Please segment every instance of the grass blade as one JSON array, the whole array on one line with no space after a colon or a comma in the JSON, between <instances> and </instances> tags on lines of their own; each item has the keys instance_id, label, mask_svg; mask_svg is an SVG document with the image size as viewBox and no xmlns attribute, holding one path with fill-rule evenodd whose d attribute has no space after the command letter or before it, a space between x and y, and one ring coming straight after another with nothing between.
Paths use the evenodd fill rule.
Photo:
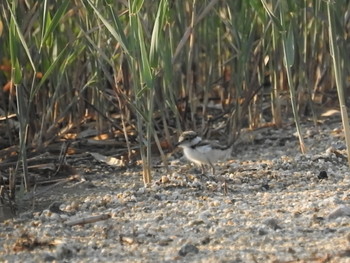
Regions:
<instances>
[{"instance_id":1,"label":"grass blade","mask_svg":"<svg viewBox=\"0 0 350 263\"><path fill-rule=\"evenodd\" d=\"M12 9L11 8L9 3L8 0L7 0L8 8L11 14L11 21L13 21L14 25L13 25L19 40L22 45L29 60L32 68L34 72L36 72L36 68L31 55L29 49L22 33L20 29L20 27L16 19L16 17ZM13 1L13 7L15 7L15 2L17 1Z\"/></svg>"},{"instance_id":2,"label":"grass blade","mask_svg":"<svg viewBox=\"0 0 350 263\"><path fill-rule=\"evenodd\" d=\"M40 81L31 91L30 96L30 101L32 101L34 97L38 92L45 82L54 71L57 68L61 65L62 59L64 59L70 45L66 45L64 48L50 66L46 72L45 72Z\"/></svg>"},{"instance_id":3,"label":"grass blade","mask_svg":"<svg viewBox=\"0 0 350 263\"><path fill-rule=\"evenodd\" d=\"M71 1L69 0L65 0L59 7L57 11L51 21L50 20L47 26L46 16L47 18L46 0L45 2L44 9L44 13L43 17L44 17L43 21L45 26L43 29L44 29L44 34L41 40L40 46L40 50L46 41L50 34L52 34L55 29L58 25L64 14L68 6Z\"/></svg>"},{"instance_id":4,"label":"grass blade","mask_svg":"<svg viewBox=\"0 0 350 263\"><path fill-rule=\"evenodd\" d=\"M113 26L109 23L107 19L104 18L104 17L94 5L90 0L87 0L88 4L91 6L95 13L115 39L119 42L125 52L130 55L129 48L126 46L128 46L125 42L123 38L120 33L117 32Z\"/></svg>"},{"instance_id":5,"label":"grass blade","mask_svg":"<svg viewBox=\"0 0 350 263\"><path fill-rule=\"evenodd\" d=\"M330 50L332 58L336 84L341 113L346 143L347 146L348 162L350 166L350 130L347 110L344 93L343 84L343 78L342 65L340 53L338 45L336 42L337 38L337 29L335 25L334 8L335 4L328 0L327 5L327 9L329 32L329 38Z\"/></svg>"}]
</instances>

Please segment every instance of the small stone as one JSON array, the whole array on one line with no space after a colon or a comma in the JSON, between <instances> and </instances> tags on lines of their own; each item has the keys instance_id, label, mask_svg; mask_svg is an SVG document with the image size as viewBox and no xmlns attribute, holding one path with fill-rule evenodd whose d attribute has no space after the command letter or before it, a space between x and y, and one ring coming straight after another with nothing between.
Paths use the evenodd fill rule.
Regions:
<instances>
[{"instance_id":1,"label":"small stone","mask_svg":"<svg viewBox=\"0 0 350 263\"><path fill-rule=\"evenodd\" d=\"M49 208L48 208L50 212L60 214L60 213L64 213L60 208L61 203L59 202L52 202L54 203L50 204Z\"/></svg>"},{"instance_id":2,"label":"small stone","mask_svg":"<svg viewBox=\"0 0 350 263\"><path fill-rule=\"evenodd\" d=\"M159 194L155 194L154 197L155 199L161 201L164 197L163 196Z\"/></svg>"},{"instance_id":3,"label":"small stone","mask_svg":"<svg viewBox=\"0 0 350 263\"><path fill-rule=\"evenodd\" d=\"M226 201L230 204L235 204L237 200L236 199L233 199Z\"/></svg>"},{"instance_id":4,"label":"small stone","mask_svg":"<svg viewBox=\"0 0 350 263\"><path fill-rule=\"evenodd\" d=\"M170 244L168 243L170 243L174 240L170 238L161 238L158 242L159 245L162 246L166 246Z\"/></svg>"},{"instance_id":5,"label":"small stone","mask_svg":"<svg viewBox=\"0 0 350 263\"><path fill-rule=\"evenodd\" d=\"M343 251L338 255L341 257L350 257L350 249L347 249Z\"/></svg>"},{"instance_id":6,"label":"small stone","mask_svg":"<svg viewBox=\"0 0 350 263\"><path fill-rule=\"evenodd\" d=\"M145 193L146 192L146 188L144 187L140 187L137 191L136 193L140 195Z\"/></svg>"},{"instance_id":7,"label":"small stone","mask_svg":"<svg viewBox=\"0 0 350 263\"><path fill-rule=\"evenodd\" d=\"M56 260L56 257L54 255L50 254L46 253L48 254L44 254L43 256L43 260L46 262L51 262Z\"/></svg>"},{"instance_id":8,"label":"small stone","mask_svg":"<svg viewBox=\"0 0 350 263\"><path fill-rule=\"evenodd\" d=\"M274 230L282 229L281 225L280 227L278 223L278 222L279 221L273 218L268 218L270 219L266 219L264 222L264 224Z\"/></svg>"},{"instance_id":9,"label":"small stone","mask_svg":"<svg viewBox=\"0 0 350 263\"><path fill-rule=\"evenodd\" d=\"M336 149L335 148L331 146L332 147L327 148L326 150L326 154L330 155L336 151Z\"/></svg>"},{"instance_id":10,"label":"small stone","mask_svg":"<svg viewBox=\"0 0 350 263\"><path fill-rule=\"evenodd\" d=\"M181 256L185 256L189 253L197 254L199 251L199 249L195 246L191 244L187 244L182 247L181 248L179 251L179 255Z\"/></svg>"},{"instance_id":11,"label":"small stone","mask_svg":"<svg viewBox=\"0 0 350 263\"><path fill-rule=\"evenodd\" d=\"M75 200L71 202L71 207L73 210L77 210L79 208L80 204L80 202L79 202Z\"/></svg>"},{"instance_id":12,"label":"small stone","mask_svg":"<svg viewBox=\"0 0 350 263\"><path fill-rule=\"evenodd\" d=\"M290 246L287 250L288 253L294 254L297 252L291 247Z\"/></svg>"},{"instance_id":13,"label":"small stone","mask_svg":"<svg viewBox=\"0 0 350 263\"><path fill-rule=\"evenodd\" d=\"M318 179L323 180L324 179L328 179L328 177L327 172L323 170L322 172L321 170L318 176Z\"/></svg>"},{"instance_id":14,"label":"small stone","mask_svg":"<svg viewBox=\"0 0 350 263\"><path fill-rule=\"evenodd\" d=\"M333 228L326 228L321 231L323 234L335 233L337 230Z\"/></svg>"},{"instance_id":15,"label":"small stone","mask_svg":"<svg viewBox=\"0 0 350 263\"><path fill-rule=\"evenodd\" d=\"M24 220L28 220L33 218L34 216L33 212L29 211L30 212L25 212L21 214L20 213L20 218Z\"/></svg>"},{"instance_id":16,"label":"small stone","mask_svg":"<svg viewBox=\"0 0 350 263\"><path fill-rule=\"evenodd\" d=\"M166 184L170 182L169 178L166 176L162 176L161 179L161 183Z\"/></svg>"},{"instance_id":17,"label":"small stone","mask_svg":"<svg viewBox=\"0 0 350 263\"><path fill-rule=\"evenodd\" d=\"M210 238L208 235L206 238L205 236L205 238L201 240L201 244L204 245L205 245L209 244L211 239Z\"/></svg>"},{"instance_id":18,"label":"small stone","mask_svg":"<svg viewBox=\"0 0 350 263\"><path fill-rule=\"evenodd\" d=\"M258 230L258 234L261 236L268 234L268 231L267 230L263 228L259 228Z\"/></svg>"},{"instance_id":19,"label":"small stone","mask_svg":"<svg viewBox=\"0 0 350 263\"><path fill-rule=\"evenodd\" d=\"M262 190L265 191L269 190L269 188L270 188L268 184L263 184L261 187Z\"/></svg>"},{"instance_id":20,"label":"small stone","mask_svg":"<svg viewBox=\"0 0 350 263\"><path fill-rule=\"evenodd\" d=\"M339 206L327 215L328 220L335 219L339 217L341 217L350 216L350 207L342 205L340 206Z\"/></svg>"},{"instance_id":21,"label":"small stone","mask_svg":"<svg viewBox=\"0 0 350 263\"><path fill-rule=\"evenodd\" d=\"M56 249L56 258L59 259L67 259L73 256L74 254L74 252L71 245L69 244L63 243L59 245L58 245Z\"/></svg>"},{"instance_id":22,"label":"small stone","mask_svg":"<svg viewBox=\"0 0 350 263\"><path fill-rule=\"evenodd\" d=\"M52 212L47 209L45 209L45 211L44 209L40 215L40 219L43 220L47 220L47 218L49 218L52 214Z\"/></svg>"},{"instance_id":23,"label":"small stone","mask_svg":"<svg viewBox=\"0 0 350 263\"><path fill-rule=\"evenodd\" d=\"M316 223L322 223L320 222L324 221L324 217L319 217L321 216L314 215L312 218L313 222Z\"/></svg>"},{"instance_id":24,"label":"small stone","mask_svg":"<svg viewBox=\"0 0 350 263\"><path fill-rule=\"evenodd\" d=\"M203 220L199 219L191 221L187 224L190 226L195 226L200 225L205 223Z\"/></svg>"},{"instance_id":25,"label":"small stone","mask_svg":"<svg viewBox=\"0 0 350 263\"><path fill-rule=\"evenodd\" d=\"M59 214L57 213L52 213L50 217L51 220L60 220L61 219Z\"/></svg>"}]
</instances>

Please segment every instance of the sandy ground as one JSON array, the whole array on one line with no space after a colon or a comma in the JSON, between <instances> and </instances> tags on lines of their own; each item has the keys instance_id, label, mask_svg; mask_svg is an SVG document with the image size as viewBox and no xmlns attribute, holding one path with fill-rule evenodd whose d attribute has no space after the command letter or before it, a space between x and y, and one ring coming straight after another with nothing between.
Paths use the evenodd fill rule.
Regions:
<instances>
[{"instance_id":1,"label":"sandy ground","mask_svg":"<svg viewBox=\"0 0 350 263\"><path fill-rule=\"evenodd\" d=\"M91 159L71 164L83 175L81 179L49 189L42 188L43 193L35 199L36 211L29 210L15 218L0 223L0 262L7 262L284 262L350 262L350 190L350 173L346 158L344 137L339 118L326 120L318 128L307 122L303 126L303 134L308 150L307 154L301 154L293 125L282 129L269 128L261 129L253 134L243 134L242 140L235 148L231 160L216 165L219 174L206 177L198 174L198 169L182 158L179 152L169 159L169 171L160 163L155 166L153 184L144 188L139 167L115 168ZM26 202L22 203L30 208L33 203Z\"/></svg>"}]
</instances>

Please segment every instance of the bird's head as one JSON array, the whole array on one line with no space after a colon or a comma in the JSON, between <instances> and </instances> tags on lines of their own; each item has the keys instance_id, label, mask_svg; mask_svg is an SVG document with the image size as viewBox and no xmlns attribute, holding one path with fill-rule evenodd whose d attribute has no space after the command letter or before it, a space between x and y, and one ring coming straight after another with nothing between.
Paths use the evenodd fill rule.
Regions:
<instances>
[{"instance_id":1,"label":"bird's head","mask_svg":"<svg viewBox=\"0 0 350 263\"><path fill-rule=\"evenodd\" d=\"M190 147L195 145L202 141L202 138L198 136L198 135L196 132L192 131L184 131L180 136L177 144L175 145L178 147L184 148L186 147Z\"/></svg>"}]
</instances>

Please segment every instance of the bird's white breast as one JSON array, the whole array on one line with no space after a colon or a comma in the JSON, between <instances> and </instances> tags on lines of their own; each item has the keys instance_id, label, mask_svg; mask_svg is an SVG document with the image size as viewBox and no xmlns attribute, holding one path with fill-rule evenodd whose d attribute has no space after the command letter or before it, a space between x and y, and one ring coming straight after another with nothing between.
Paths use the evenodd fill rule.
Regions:
<instances>
[{"instance_id":1,"label":"bird's white breast","mask_svg":"<svg viewBox=\"0 0 350 263\"><path fill-rule=\"evenodd\" d=\"M206 164L210 163L210 161L207 156L208 155L204 153L193 148L186 147L185 149L184 147L184 154L186 157L186 158L195 163L200 165L201 164Z\"/></svg>"},{"instance_id":2,"label":"bird's white breast","mask_svg":"<svg viewBox=\"0 0 350 263\"><path fill-rule=\"evenodd\" d=\"M214 149L209 145L202 145L204 146L199 146L194 148L188 147L184 148L184 154L186 158L195 163L200 164L207 164L211 163L212 164L218 161L223 161L226 159L229 152L229 149L225 150Z\"/></svg>"}]
</instances>

